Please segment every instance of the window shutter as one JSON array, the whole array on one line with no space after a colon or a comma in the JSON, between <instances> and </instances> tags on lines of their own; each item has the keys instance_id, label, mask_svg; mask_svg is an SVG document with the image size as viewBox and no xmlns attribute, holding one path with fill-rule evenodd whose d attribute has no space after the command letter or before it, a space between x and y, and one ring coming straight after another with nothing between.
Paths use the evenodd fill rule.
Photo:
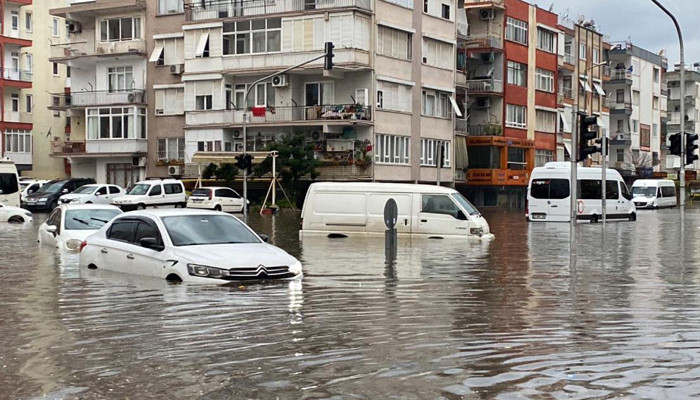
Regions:
<instances>
[{"instance_id":1,"label":"window shutter","mask_svg":"<svg viewBox=\"0 0 700 400\"><path fill-rule=\"evenodd\" d=\"M292 51L293 47L293 21L284 21L282 27L282 51L287 52Z\"/></svg>"},{"instance_id":2,"label":"window shutter","mask_svg":"<svg viewBox=\"0 0 700 400\"><path fill-rule=\"evenodd\" d=\"M303 50L306 51L312 50L314 45L314 37L313 33L314 29L314 21L311 19L307 19L302 22L304 23L303 28Z\"/></svg>"},{"instance_id":3,"label":"window shutter","mask_svg":"<svg viewBox=\"0 0 700 400\"><path fill-rule=\"evenodd\" d=\"M175 109L178 114L180 114L184 113L184 89L176 89L176 105Z\"/></svg>"},{"instance_id":4,"label":"window shutter","mask_svg":"<svg viewBox=\"0 0 700 400\"><path fill-rule=\"evenodd\" d=\"M313 33L314 41L314 50L319 50L324 49L325 37L326 37L325 32L325 21L321 18L314 18L314 35Z\"/></svg>"},{"instance_id":5,"label":"window shutter","mask_svg":"<svg viewBox=\"0 0 700 400\"><path fill-rule=\"evenodd\" d=\"M342 43L342 18L339 16L330 16L330 41L334 43L335 47L337 48L341 47ZM345 36L350 36L349 34Z\"/></svg>"},{"instance_id":6,"label":"window shutter","mask_svg":"<svg viewBox=\"0 0 700 400\"><path fill-rule=\"evenodd\" d=\"M165 91L163 90L155 90L155 100L156 116L157 114L158 116L159 112L158 110L162 110L164 109L165 99Z\"/></svg>"}]
</instances>

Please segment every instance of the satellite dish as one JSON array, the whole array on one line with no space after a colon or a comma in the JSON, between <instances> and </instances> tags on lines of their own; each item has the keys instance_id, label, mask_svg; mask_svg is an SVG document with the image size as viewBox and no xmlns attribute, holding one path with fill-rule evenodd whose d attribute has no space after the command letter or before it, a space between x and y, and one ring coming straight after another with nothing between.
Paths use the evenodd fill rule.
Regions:
<instances>
[{"instance_id":1,"label":"satellite dish","mask_svg":"<svg viewBox=\"0 0 700 400\"><path fill-rule=\"evenodd\" d=\"M585 16L583 15L579 15L579 16L577 20L577 24L583 24L583 23L585 20Z\"/></svg>"}]
</instances>

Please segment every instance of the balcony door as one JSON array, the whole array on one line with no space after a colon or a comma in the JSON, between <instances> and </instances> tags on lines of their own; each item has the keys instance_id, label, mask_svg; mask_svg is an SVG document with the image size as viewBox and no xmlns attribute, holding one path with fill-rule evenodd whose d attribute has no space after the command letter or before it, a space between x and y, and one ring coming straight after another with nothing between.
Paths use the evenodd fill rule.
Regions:
<instances>
[{"instance_id":1,"label":"balcony door","mask_svg":"<svg viewBox=\"0 0 700 400\"><path fill-rule=\"evenodd\" d=\"M8 78L11 80L20 80L19 78L20 73L19 68L19 61L20 63L19 53L15 52L12 52L11 55L10 68L8 72L9 74Z\"/></svg>"},{"instance_id":2,"label":"balcony door","mask_svg":"<svg viewBox=\"0 0 700 400\"><path fill-rule=\"evenodd\" d=\"M334 87L333 82L314 82L314 83L305 83L305 104L307 107L319 105L329 105L333 104L334 96Z\"/></svg>"}]
</instances>

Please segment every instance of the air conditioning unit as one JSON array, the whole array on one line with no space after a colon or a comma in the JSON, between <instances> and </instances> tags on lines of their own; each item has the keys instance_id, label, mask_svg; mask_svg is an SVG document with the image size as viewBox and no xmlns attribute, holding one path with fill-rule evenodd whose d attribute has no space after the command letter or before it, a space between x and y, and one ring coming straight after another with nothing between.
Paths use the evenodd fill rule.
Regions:
<instances>
[{"instance_id":1,"label":"air conditioning unit","mask_svg":"<svg viewBox=\"0 0 700 400\"><path fill-rule=\"evenodd\" d=\"M180 176L181 174L181 166L168 166L168 174L171 176Z\"/></svg>"},{"instance_id":2,"label":"air conditioning unit","mask_svg":"<svg viewBox=\"0 0 700 400\"><path fill-rule=\"evenodd\" d=\"M476 99L476 103L478 108L483 108L481 109L489 108L490 106L490 99L487 97L480 97Z\"/></svg>"},{"instance_id":3,"label":"air conditioning unit","mask_svg":"<svg viewBox=\"0 0 700 400\"><path fill-rule=\"evenodd\" d=\"M131 92L133 93L128 93L127 98L127 102L129 103L133 103L135 102L137 98L136 97L136 93Z\"/></svg>"},{"instance_id":4,"label":"air conditioning unit","mask_svg":"<svg viewBox=\"0 0 700 400\"><path fill-rule=\"evenodd\" d=\"M83 32L82 31L82 26L79 22L71 21L67 23L68 32L71 33L75 34Z\"/></svg>"},{"instance_id":5,"label":"air conditioning unit","mask_svg":"<svg viewBox=\"0 0 700 400\"><path fill-rule=\"evenodd\" d=\"M184 71L184 64L176 64L170 66L170 73L174 75L181 75Z\"/></svg>"},{"instance_id":6,"label":"air conditioning unit","mask_svg":"<svg viewBox=\"0 0 700 400\"><path fill-rule=\"evenodd\" d=\"M132 157L132 166L144 167L146 164L146 157Z\"/></svg>"},{"instance_id":7,"label":"air conditioning unit","mask_svg":"<svg viewBox=\"0 0 700 400\"><path fill-rule=\"evenodd\" d=\"M494 18L494 13L493 9L484 9L479 12L480 19L485 20L493 20Z\"/></svg>"},{"instance_id":8,"label":"air conditioning unit","mask_svg":"<svg viewBox=\"0 0 700 400\"><path fill-rule=\"evenodd\" d=\"M239 138L241 136L241 132L238 130L234 130L233 133L233 137L235 138Z\"/></svg>"},{"instance_id":9,"label":"air conditioning unit","mask_svg":"<svg viewBox=\"0 0 700 400\"><path fill-rule=\"evenodd\" d=\"M494 54L491 52L487 52L489 53L482 53L481 56L481 61L485 63L492 63L494 60Z\"/></svg>"},{"instance_id":10,"label":"air conditioning unit","mask_svg":"<svg viewBox=\"0 0 700 400\"><path fill-rule=\"evenodd\" d=\"M616 140L622 141L625 140L625 135L623 134L619 134L616 136Z\"/></svg>"},{"instance_id":11,"label":"air conditioning unit","mask_svg":"<svg viewBox=\"0 0 700 400\"><path fill-rule=\"evenodd\" d=\"M288 76L284 74L280 75L277 75L272 78L272 86L275 87L286 87L289 85Z\"/></svg>"}]
</instances>

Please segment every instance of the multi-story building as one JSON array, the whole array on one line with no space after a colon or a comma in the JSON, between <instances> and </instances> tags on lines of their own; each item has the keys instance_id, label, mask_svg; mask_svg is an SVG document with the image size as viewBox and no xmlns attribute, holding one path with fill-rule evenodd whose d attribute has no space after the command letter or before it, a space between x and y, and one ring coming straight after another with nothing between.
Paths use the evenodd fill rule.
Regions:
<instances>
[{"instance_id":1,"label":"multi-story building","mask_svg":"<svg viewBox=\"0 0 700 400\"><path fill-rule=\"evenodd\" d=\"M652 176L652 171L660 171L661 130L662 116L666 116L666 92L663 83L663 72L667 67L667 60L664 56L650 52L628 42L614 43L609 53L612 71L610 81L605 84L605 90L609 95L610 117L610 166L618 170L624 175Z\"/></svg>"},{"instance_id":2,"label":"multi-story building","mask_svg":"<svg viewBox=\"0 0 700 400\"><path fill-rule=\"evenodd\" d=\"M557 15L520 0L471 0L464 3L468 24L467 36L459 35L458 46L457 100L462 101L464 91L467 95L465 118L456 121L457 140L466 140L468 155L468 166L463 181L457 183L477 205L505 205L522 208L531 170L536 166L555 159L557 146L557 63L558 41Z\"/></svg>"},{"instance_id":3,"label":"multi-story building","mask_svg":"<svg viewBox=\"0 0 700 400\"><path fill-rule=\"evenodd\" d=\"M355 179L414 182L435 182L437 178L438 149L444 149L444 165L439 178L444 182L453 182L453 119L455 84L455 32L456 6L453 0L427 0L415 5L413 0L296 0L267 4L226 0L194 1L185 3L184 58L185 161L192 172L191 157L198 152L235 151L260 151L269 144L294 134L301 134L315 147L315 157L321 161L321 179ZM334 69L323 71L323 60L318 60L270 81L250 85L261 77L323 54L324 42L333 42L335 46ZM248 142L244 144L242 137L243 114L246 107L253 108L248 125Z\"/></svg>"},{"instance_id":4,"label":"multi-story building","mask_svg":"<svg viewBox=\"0 0 700 400\"><path fill-rule=\"evenodd\" d=\"M681 125L680 102L682 97L685 99L685 133L700 134L700 68L692 69L686 69L685 74L685 95L681 97L680 84L680 71L678 65L674 70L665 74L665 80L667 83L667 89L665 88L668 95L668 101L666 131L666 137L662 138L662 160L665 155L665 162L661 163L669 173L677 173L681 165L681 161L678 156L670 155L668 151L668 136L680 132ZM700 169L700 162L696 161L693 165L686 166L687 169Z\"/></svg>"},{"instance_id":5,"label":"multi-story building","mask_svg":"<svg viewBox=\"0 0 700 400\"><path fill-rule=\"evenodd\" d=\"M145 0L71 0L69 6L50 10L53 16L65 18L69 35L65 44L56 50L50 61L70 68L70 83L63 93L53 93L52 111L67 113L71 123L65 127L65 140L58 138L53 143L52 156L69 159L72 177L91 177L100 182L114 183L125 186L145 177L148 146L147 99L146 92L147 82L146 14L147 6Z\"/></svg>"},{"instance_id":6,"label":"multi-story building","mask_svg":"<svg viewBox=\"0 0 700 400\"><path fill-rule=\"evenodd\" d=\"M572 129L576 129L578 121L577 113L581 112L598 117L599 135L605 136L609 130L609 111L604 84L610 80L610 69L608 56L610 45L606 38L592 22L581 19L576 22L569 19L564 19L560 22L559 47L559 85L558 96L559 112L557 160L569 160L573 147L579 145L572 143L571 137ZM600 157L596 155L591 161L595 163L600 163Z\"/></svg>"}]
</instances>

